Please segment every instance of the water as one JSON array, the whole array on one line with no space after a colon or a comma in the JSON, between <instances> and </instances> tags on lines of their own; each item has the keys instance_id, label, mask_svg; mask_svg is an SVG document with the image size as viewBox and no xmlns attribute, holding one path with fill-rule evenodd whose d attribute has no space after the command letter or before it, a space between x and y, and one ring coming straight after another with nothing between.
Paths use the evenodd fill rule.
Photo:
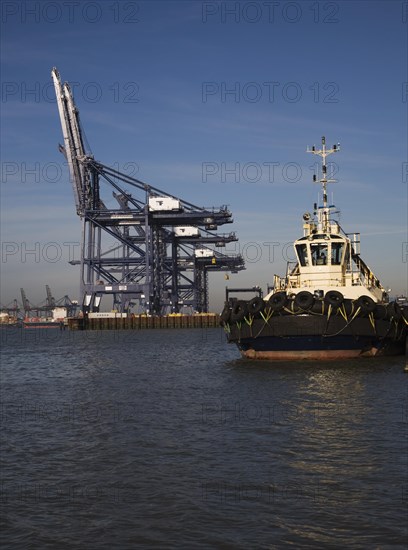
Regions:
<instances>
[{"instance_id":1,"label":"water","mask_svg":"<svg viewBox=\"0 0 408 550\"><path fill-rule=\"evenodd\" d=\"M1 331L3 353L1 366L2 420L2 541L2 548L47 549L219 548L223 549L348 548L390 549L407 548L408 481L407 476L407 379L403 357L338 363L267 364L242 362L235 347L226 344L221 330L82 332L6 329Z\"/></svg>"}]
</instances>

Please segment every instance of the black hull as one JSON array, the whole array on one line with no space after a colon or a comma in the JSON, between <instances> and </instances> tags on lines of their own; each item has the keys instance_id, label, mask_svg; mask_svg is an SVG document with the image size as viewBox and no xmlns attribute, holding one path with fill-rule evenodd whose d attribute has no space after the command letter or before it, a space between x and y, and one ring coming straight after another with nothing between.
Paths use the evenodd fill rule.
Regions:
<instances>
[{"instance_id":1,"label":"black hull","mask_svg":"<svg viewBox=\"0 0 408 550\"><path fill-rule=\"evenodd\" d=\"M235 343L243 356L253 359L278 360L292 360L315 359L320 360L404 354L408 327L404 319L394 320L377 320L367 317L360 317L348 322L340 316L327 317L322 315L305 314L299 315L278 315L266 321L260 317L252 320L225 326L229 343Z\"/></svg>"}]
</instances>

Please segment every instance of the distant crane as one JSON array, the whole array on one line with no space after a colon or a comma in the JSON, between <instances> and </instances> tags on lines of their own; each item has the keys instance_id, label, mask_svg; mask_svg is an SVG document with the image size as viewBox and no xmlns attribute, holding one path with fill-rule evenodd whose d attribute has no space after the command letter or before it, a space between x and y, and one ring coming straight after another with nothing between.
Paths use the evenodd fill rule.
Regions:
<instances>
[{"instance_id":1,"label":"distant crane","mask_svg":"<svg viewBox=\"0 0 408 550\"><path fill-rule=\"evenodd\" d=\"M52 295L49 285L45 285L46 287L46 292L47 296L46 303L47 308L48 308L51 310L55 308L55 300L53 296Z\"/></svg>"},{"instance_id":2,"label":"distant crane","mask_svg":"<svg viewBox=\"0 0 408 550\"><path fill-rule=\"evenodd\" d=\"M31 311L35 311L37 316L41 312L45 313L47 316L52 315L52 311L63 301L62 307L67 307L66 301L68 303L68 307L72 307L76 304L70 300L68 296L66 296L58 301L56 301L52 294L49 284L45 285L46 291L46 297L45 301L38 305L33 305L28 299L25 290L22 288L20 289L22 301L22 306L24 311L27 316Z\"/></svg>"},{"instance_id":3,"label":"distant crane","mask_svg":"<svg viewBox=\"0 0 408 550\"><path fill-rule=\"evenodd\" d=\"M72 317L76 315L77 313L78 306L78 302L74 300L71 300L68 295L64 295L64 297L56 301L56 305L59 307L65 307L67 310L67 315L68 317Z\"/></svg>"},{"instance_id":4,"label":"distant crane","mask_svg":"<svg viewBox=\"0 0 408 550\"><path fill-rule=\"evenodd\" d=\"M4 306L1 306L1 311L5 313L11 314L16 317L17 317L20 310L17 299L14 299L12 302Z\"/></svg>"},{"instance_id":5,"label":"distant crane","mask_svg":"<svg viewBox=\"0 0 408 550\"><path fill-rule=\"evenodd\" d=\"M31 311L32 308L30 303L23 288L21 288L20 291L21 292L22 304L23 309L26 314Z\"/></svg>"}]
</instances>

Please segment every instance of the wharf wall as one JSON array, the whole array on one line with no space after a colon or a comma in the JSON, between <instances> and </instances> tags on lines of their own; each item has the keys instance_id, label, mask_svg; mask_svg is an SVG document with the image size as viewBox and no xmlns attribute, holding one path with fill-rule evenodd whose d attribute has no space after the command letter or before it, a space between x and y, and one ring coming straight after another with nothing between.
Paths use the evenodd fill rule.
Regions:
<instances>
[{"instance_id":1,"label":"wharf wall","mask_svg":"<svg viewBox=\"0 0 408 550\"><path fill-rule=\"evenodd\" d=\"M207 313L205 314L183 315L149 316L143 315L133 315L126 317L93 318L83 317L68 318L68 326L70 330L129 330L152 329L174 329L197 328L216 328L220 326L220 315L213 313Z\"/></svg>"}]
</instances>

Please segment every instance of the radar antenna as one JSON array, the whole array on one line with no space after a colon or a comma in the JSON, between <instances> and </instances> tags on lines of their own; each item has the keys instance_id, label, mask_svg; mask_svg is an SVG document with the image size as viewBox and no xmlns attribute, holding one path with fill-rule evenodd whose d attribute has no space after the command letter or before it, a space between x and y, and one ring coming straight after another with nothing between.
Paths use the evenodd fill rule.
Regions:
<instances>
[{"instance_id":1,"label":"radar antenna","mask_svg":"<svg viewBox=\"0 0 408 550\"><path fill-rule=\"evenodd\" d=\"M315 155L319 155L322 159L322 178L318 180L316 174L313 175L313 182L318 182L322 184L323 190L323 208L327 208L327 183L337 182L337 180L327 178L327 172L326 157L333 153L339 152L340 148L340 144L335 145L331 148L327 150L326 145L325 135L322 138L322 148L318 149L313 145L311 149L307 148L307 152L311 153Z\"/></svg>"}]
</instances>

